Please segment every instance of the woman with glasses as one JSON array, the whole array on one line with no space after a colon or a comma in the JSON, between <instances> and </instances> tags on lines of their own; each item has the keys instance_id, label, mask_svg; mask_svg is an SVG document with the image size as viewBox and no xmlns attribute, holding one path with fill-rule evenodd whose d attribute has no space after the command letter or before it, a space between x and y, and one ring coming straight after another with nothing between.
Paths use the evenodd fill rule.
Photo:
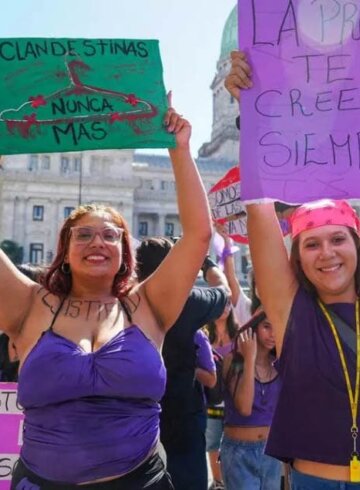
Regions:
<instances>
[{"instance_id":1,"label":"woman with glasses","mask_svg":"<svg viewBox=\"0 0 360 490\"><path fill-rule=\"evenodd\" d=\"M181 312L207 251L211 234L211 223L205 192L189 150L191 125L170 108L165 117L166 129L176 135L176 148L169 151L174 171L183 234L161 265L149 278L137 285L131 283L134 263L130 243L129 229L123 217L112 208L98 205L83 206L75 210L64 223L60 233L56 256L47 273L42 287L21 274L0 251L0 324L15 345L20 361L19 400L25 411L24 440L19 462L13 474L12 489L71 490L77 488L92 490L172 489L172 484L166 472L159 440L159 402L165 390L165 370L160 351L165 334ZM173 279L176 275L177 281L174 295Z\"/></svg>"}]
</instances>

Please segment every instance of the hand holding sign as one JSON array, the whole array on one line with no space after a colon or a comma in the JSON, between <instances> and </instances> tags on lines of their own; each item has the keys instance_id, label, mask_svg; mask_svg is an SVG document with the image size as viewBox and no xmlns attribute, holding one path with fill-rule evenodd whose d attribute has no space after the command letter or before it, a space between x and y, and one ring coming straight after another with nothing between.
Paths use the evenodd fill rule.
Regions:
<instances>
[{"instance_id":1,"label":"hand holding sign","mask_svg":"<svg viewBox=\"0 0 360 490\"><path fill-rule=\"evenodd\" d=\"M232 51L230 55L231 59L231 69L225 80L225 86L230 93L236 100L240 101L240 95L241 89L246 89L252 87L251 74L251 69L249 65L245 54L241 51Z\"/></svg>"},{"instance_id":2,"label":"hand holding sign","mask_svg":"<svg viewBox=\"0 0 360 490\"><path fill-rule=\"evenodd\" d=\"M172 93L170 90L167 95L168 104L169 108L168 109L164 120L164 124L168 132L174 134L176 138L176 147L189 149L189 146L191 134L191 127L190 123L179 114L175 110L172 106Z\"/></svg>"}]
</instances>

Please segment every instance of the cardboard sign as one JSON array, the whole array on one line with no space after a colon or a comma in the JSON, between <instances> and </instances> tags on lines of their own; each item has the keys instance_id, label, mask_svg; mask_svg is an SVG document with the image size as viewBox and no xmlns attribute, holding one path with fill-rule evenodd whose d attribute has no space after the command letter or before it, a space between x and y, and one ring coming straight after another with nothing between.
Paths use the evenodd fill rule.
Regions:
<instances>
[{"instance_id":1,"label":"cardboard sign","mask_svg":"<svg viewBox=\"0 0 360 490\"><path fill-rule=\"evenodd\" d=\"M230 169L222 179L210 189L208 195L212 216L215 221L225 225L225 232L235 241L242 243L248 243L247 237L246 214L245 206L241 201L241 195L240 172L238 166Z\"/></svg>"},{"instance_id":2,"label":"cardboard sign","mask_svg":"<svg viewBox=\"0 0 360 490\"><path fill-rule=\"evenodd\" d=\"M163 121L167 106L158 41L152 40L106 39L12 39L0 39L0 154L56 152L103 149L132 148L158 148L175 146L175 138L164 130Z\"/></svg>"},{"instance_id":3,"label":"cardboard sign","mask_svg":"<svg viewBox=\"0 0 360 490\"><path fill-rule=\"evenodd\" d=\"M235 241L244 244L248 244L247 223L247 216L245 204L242 200L241 191L241 184L239 166L230 169L222 179L209 190L208 197L212 216L214 221L224 225L226 234ZM283 209L285 205L281 206L281 203L276 202L275 207L283 235L285 236L289 234L291 229L289 219L285 214ZM221 249L220 245L214 248ZM237 250L234 248L233 253Z\"/></svg>"},{"instance_id":4,"label":"cardboard sign","mask_svg":"<svg viewBox=\"0 0 360 490\"><path fill-rule=\"evenodd\" d=\"M359 126L360 104L360 34L359 30L360 6L358 2L344 0L328 1L300 0L239 0L239 46L247 53L252 69L253 88L242 91L241 104L241 148L242 198L247 201L270 198L289 203L301 203L321 198L360 198L360 131Z\"/></svg>"},{"instance_id":5,"label":"cardboard sign","mask_svg":"<svg viewBox=\"0 0 360 490\"><path fill-rule=\"evenodd\" d=\"M17 383L0 383L0 471L0 490L9 490L14 465L19 457L20 448L22 444L23 422L24 416L21 408L17 402Z\"/></svg>"}]
</instances>

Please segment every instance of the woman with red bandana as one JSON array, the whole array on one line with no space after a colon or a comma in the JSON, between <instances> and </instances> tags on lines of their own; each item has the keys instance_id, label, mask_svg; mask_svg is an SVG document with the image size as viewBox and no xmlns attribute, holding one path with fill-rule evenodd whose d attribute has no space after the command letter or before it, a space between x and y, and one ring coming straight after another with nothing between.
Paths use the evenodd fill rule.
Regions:
<instances>
[{"instance_id":1,"label":"woman with red bandana","mask_svg":"<svg viewBox=\"0 0 360 490\"><path fill-rule=\"evenodd\" d=\"M248 204L248 231L251 253L259 295L268 317L275 329L276 349L279 356L279 370L283 382L266 449L266 454L291 463L292 490L345 489L360 488L359 439L360 326L359 303L360 283L359 260L359 221L355 212L347 202L326 199L300 206L291 216L292 248L289 260L273 204ZM251 88L250 67L243 52L232 52L232 69L226 81L226 86L232 95L239 98L240 88Z\"/></svg>"}]
</instances>

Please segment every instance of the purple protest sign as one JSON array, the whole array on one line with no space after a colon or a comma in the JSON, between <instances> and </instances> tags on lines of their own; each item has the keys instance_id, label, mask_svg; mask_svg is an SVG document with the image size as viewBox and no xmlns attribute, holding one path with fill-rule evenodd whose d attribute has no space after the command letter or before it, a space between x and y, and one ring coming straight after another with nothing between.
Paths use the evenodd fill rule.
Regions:
<instances>
[{"instance_id":1,"label":"purple protest sign","mask_svg":"<svg viewBox=\"0 0 360 490\"><path fill-rule=\"evenodd\" d=\"M22 438L23 414L21 408L17 403L17 383L0 383L0 468L0 490L9 490L13 468L19 456L20 448L22 444Z\"/></svg>"},{"instance_id":2,"label":"purple protest sign","mask_svg":"<svg viewBox=\"0 0 360 490\"><path fill-rule=\"evenodd\" d=\"M239 46L247 53L252 69L253 89L242 91L241 104L241 147L240 154L242 181L242 198L247 201L270 198L289 203L300 203L326 197L339 198L360 198L360 70L360 38L359 25L360 7L358 3L344 0L275 0L239 0Z\"/></svg>"}]
</instances>

